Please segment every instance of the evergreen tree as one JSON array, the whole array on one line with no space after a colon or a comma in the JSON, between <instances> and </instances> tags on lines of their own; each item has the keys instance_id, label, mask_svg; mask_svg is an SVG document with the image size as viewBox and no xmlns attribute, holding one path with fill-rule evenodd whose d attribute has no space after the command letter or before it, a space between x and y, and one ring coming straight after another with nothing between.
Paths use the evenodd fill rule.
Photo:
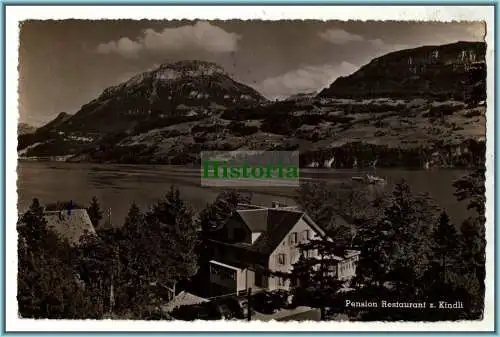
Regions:
<instances>
[{"instance_id":1,"label":"evergreen tree","mask_svg":"<svg viewBox=\"0 0 500 337\"><path fill-rule=\"evenodd\" d=\"M80 285L70 263L71 249L67 243L59 238L51 229L47 228L47 223L43 215L43 210L38 200L34 199L29 209L18 221L19 244L18 265L18 291L17 295L20 315L25 318L50 318L57 319L98 318L92 294Z\"/></svg>"},{"instance_id":2,"label":"evergreen tree","mask_svg":"<svg viewBox=\"0 0 500 337\"><path fill-rule=\"evenodd\" d=\"M148 260L147 255L144 251L148 244L147 240L143 238L141 230L144 230L144 216L137 206L133 203L130 210L123 228L101 229L98 236L88 236L83 239L79 248L79 269L88 287L93 289L100 301L102 312L110 312L115 315L135 318L139 318L138 313L142 312L150 303L151 288L149 284L149 280L142 272L147 269Z\"/></svg>"},{"instance_id":3,"label":"evergreen tree","mask_svg":"<svg viewBox=\"0 0 500 337\"><path fill-rule=\"evenodd\" d=\"M337 243L326 239L317 239L301 244L298 246L302 254L299 260L293 267L292 273L288 275L299 290L298 295L303 297L303 300L312 307L316 307L321 309L321 319L324 320L326 315L326 308L331 306L338 290L342 287L343 282L338 279L337 270L339 255L343 257L344 253L343 248Z\"/></svg>"},{"instance_id":4,"label":"evergreen tree","mask_svg":"<svg viewBox=\"0 0 500 337\"><path fill-rule=\"evenodd\" d=\"M476 276L478 290L475 294L475 298L471 300L474 304L474 313L482 313L484 306L484 297L485 285L484 281L486 273L486 262L485 251L486 245L485 224L486 220L485 215L486 200L485 191L485 168L481 167L454 182L454 186L456 190L455 194L460 202L464 200L468 202L468 208L476 211L476 215L464 221L460 228L459 242L462 262L464 267L463 273L469 273Z\"/></svg>"},{"instance_id":5,"label":"evergreen tree","mask_svg":"<svg viewBox=\"0 0 500 337\"><path fill-rule=\"evenodd\" d=\"M134 201L131 205L126 218L125 220L124 227L125 231L132 232L138 232L138 228L143 220L144 216L140 209Z\"/></svg>"},{"instance_id":6,"label":"evergreen tree","mask_svg":"<svg viewBox=\"0 0 500 337\"><path fill-rule=\"evenodd\" d=\"M252 198L252 194L239 191L225 191L218 195L213 203L209 204L200 214L200 224L204 234L205 238L211 237L213 233L217 231L234 212L237 208L238 204L249 204Z\"/></svg>"},{"instance_id":7,"label":"evergreen tree","mask_svg":"<svg viewBox=\"0 0 500 337\"><path fill-rule=\"evenodd\" d=\"M91 221L93 225L96 230L99 229L100 221L102 220L103 216L97 197L94 196L91 200L89 207L87 209L88 214Z\"/></svg>"},{"instance_id":8,"label":"evergreen tree","mask_svg":"<svg viewBox=\"0 0 500 337\"><path fill-rule=\"evenodd\" d=\"M149 293L150 289L149 285L150 279L144 277L141 271L144 270L143 266L149 262L145 260L148 256L144 253L144 249L148 244L147 240L149 228L145 225L145 215L135 203L132 203L125 221L123 228L123 239L120 246L120 253L123 263L121 267L121 278L127 282L122 282L119 288L120 292L117 291L117 302L123 309L128 308L134 316L141 317L144 310L150 304Z\"/></svg>"},{"instance_id":9,"label":"evergreen tree","mask_svg":"<svg viewBox=\"0 0 500 337\"><path fill-rule=\"evenodd\" d=\"M338 184L330 185L319 183L306 183L301 185L297 193L295 200L300 207L322 228L328 232L329 236L337 240L347 242L351 245L355 245L359 242L354 241L359 237L359 229L365 226L367 222L371 222L378 214L385 196L384 194L377 191L369 191L365 187L355 186L351 184ZM340 216L348 222L348 225L336 223L336 219Z\"/></svg>"},{"instance_id":10,"label":"evergreen tree","mask_svg":"<svg viewBox=\"0 0 500 337\"><path fill-rule=\"evenodd\" d=\"M191 277L195 275L198 268L198 264L196 250L198 243L198 233L193 210L185 201L180 198L180 191L176 188L172 187L165 197L154 205L152 210L146 214L146 223L149 232L147 236L152 244L153 251L149 258L151 262L148 272L153 274L159 282L176 284L177 282Z\"/></svg>"},{"instance_id":11,"label":"evergreen tree","mask_svg":"<svg viewBox=\"0 0 500 337\"><path fill-rule=\"evenodd\" d=\"M444 283L446 280L447 269L451 269L456 262L458 251L457 252L458 244L458 234L453 224L451 224L447 213L443 211L440 216L438 225L434 232L434 251L441 267L441 278Z\"/></svg>"},{"instance_id":12,"label":"evergreen tree","mask_svg":"<svg viewBox=\"0 0 500 337\"><path fill-rule=\"evenodd\" d=\"M27 247L34 248L43 249L43 245L44 241L48 235L47 223L43 215L43 209L40 204L39 200L35 198L26 213L22 215L17 224L17 229L19 234L19 238L23 238L23 245L26 249Z\"/></svg>"},{"instance_id":13,"label":"evergreen tree","mask_svg":"<svg viewBox=\"0 0 500 337\"><path fill-rule=\"evenodd\" d=\"M389 205L385 208L382 216L362 232L362 236L365 243L360 259L360 265L358 269L358 282L366 282L380 286L389 280L409 293L414 293L418 283L425 271L431 258L430 239L434 222L435 224L434 206L427 196L414 196L406 182L403 181L395 186Z\"/></svg>"},{"instance_id":14,"label":"evergreen tree","mask_svg":"<svg viewBox=\"0 0 500 337\"><path fill-rule=\"evenodd\" d=\"M56 201L58 202L46 204L45 211L67 211L70 209L80 209L85 208L79 204L72 201Z\"/></svg>"},{"instance_id":15,"label":"evergreen tree","mask_svg":"<svg viewBox=\"0 0 500 337\"><path fill-rule=\"evenodd\" d=\"M483 167L475 170L471 173L457 180L453 184L456 190L455 195L459 201L466 200L468 203L467 208L475 210L482 221L484 221L486 196L485 198L485 168Z\"/></svg>"},{"instance_id":16,"label":"evergreen tree","mask_svg":"<svg viewBox=\"0 0 500 337\"><path fill-rule=\"evenodd\" d=\"M320 183L307 183L301 185L297 193L295 200L302 210L308 214L318 225L325 229L329 229L331 220L334 216L334 210L332 206L333 194L330 187Z\"/></svg>"}]
</instances>

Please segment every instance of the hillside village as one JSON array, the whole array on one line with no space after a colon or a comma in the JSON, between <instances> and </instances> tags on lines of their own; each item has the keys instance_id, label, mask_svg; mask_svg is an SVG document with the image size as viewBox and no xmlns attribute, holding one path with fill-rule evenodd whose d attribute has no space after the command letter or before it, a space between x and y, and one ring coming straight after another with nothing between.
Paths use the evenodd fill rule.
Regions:
<instances>
[{"instance_id":1,"label":"hillside village","mask_svg":"<svg viewBox=\"0 0 500 337\"><path fill-rule=\"evenodd\" d=\"M335 158L334 167L372 166L375 161L379 167L405 166L415 168L436 167L468 167L480 165L485 146L485 44L478 42L460 42L441 46L429 46L395 52L375 59L349 76L339 78L318 94L297 95L282 101L270 101L248 86L234 81L216 64L202 61L185 61L162 65L151 71L138 75L119 85L109 88L74 114L61 113L56 119L32 133L19 135L18 153L21 158L36 160L55 160L104 163L195 164L199 162L199 152L214 150L299 150L303 158L302 166Z\"/></svg>"}]
</instances>

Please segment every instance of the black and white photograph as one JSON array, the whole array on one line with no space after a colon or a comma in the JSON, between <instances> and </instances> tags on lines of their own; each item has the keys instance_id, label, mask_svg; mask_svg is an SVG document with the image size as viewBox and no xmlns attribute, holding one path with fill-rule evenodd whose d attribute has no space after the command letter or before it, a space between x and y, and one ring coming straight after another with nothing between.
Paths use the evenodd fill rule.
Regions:
<instances>
[{"instance_id":1,"label":"black and white photograph","mask_svg":"<svg viewBox=\"0 0 500 337\"><path fill-rule=\"evenodd\" d=\"M20 319L93 320L292 322L406 322L481 321L485 319L486 279L494 277L486 262L487 228L494 223L486 208L487 170L487 120L494 112L487 79L494 70L486 61L493 53L485 38L489 28L485 21L307 20L211 20L199 19L46 20L30 19L18 23L17 216L17 241L17 315ZM230 165L221 157L208 163L206 152L233 155L237 153L272 154L279 164L248 167L217 178L207 176L207 163ZM281 157L293 152L296 165L281 166ZM246 184L228 184L226 180L237 179L247 177ZM273 183L292 178L294 183Z\"/></svg>"}]
</instances>

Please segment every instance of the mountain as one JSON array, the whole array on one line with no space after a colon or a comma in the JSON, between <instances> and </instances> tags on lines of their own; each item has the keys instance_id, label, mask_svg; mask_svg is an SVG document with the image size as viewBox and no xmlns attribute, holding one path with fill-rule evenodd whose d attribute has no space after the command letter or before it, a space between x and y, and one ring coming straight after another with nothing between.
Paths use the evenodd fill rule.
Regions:
<instances>
[{"instance_id":1,"label":"mountain","mask_svg":"<svg viewBox=\"0 0 500 337\"><path fill-rule=\"evenodd\" d=\"M309 94L299 95L283 101L267 101L256 91L229 78L221 68L211 63L196 61L186 61L161 66L155 70L138 75L119 85L106 89L99 97L85 105L74 116L65 115L31 135L20 136L18 151L25 157L70 156L70 161L110 163L191 164L199 162L201 151L264 150L300 150L301 165L307 166L313 162L323 163L334 157L333 167L373 166L386 167L471 166L484 164L485 138L485 71L480 52L473 54L464 46L475 46L481 50L481 43L459 43L452 45L419 48L392 53L374 60L350 76L339 79L316 96ZM412 75L401 75L401 71L416 63L422 66ZM431 51L434 62L424 63L425 51ZM461 56L458 61L451 56L458 50Z\"/></svg>"},{"instance_id":2,"label":"mountain","mask_svg":"<svg viewBox=\"0 0 500 337\"><path fill-rule=\"evenodd\" d=\"M475 99L480 101L485 99L485 85L486 69L485 60L486 44L482 42L459 42L451 44L436 46L427 46L393 52L374 59L354 73L348 76L339 78L328 87L317 95L321 98L367 98L376 97L399 98L427 98L464 100Z\"/></svg>"},{"instance_id":3,"label":"mountain","mask_svg":"<svg viewBox=\"0 0 500 337\"><path fill-rule=\"evenodd\" d=\"M56 117L56 118L39 128L38 132L46 132L50 131L55 130L64 126L64 124L73 116L65 112L60 112Z\"/></svg>"},{"instance_id":4,"label":"mountain","mask_svg":"<svg viewBox=\"0 0 500 337\"><path fill-rule=\"evenodd\" d=\"M67 131L82 131L100 133L118 132L131 129L143 123L152 124L173 116L194 116L206 114L211 110L218 109L224 109L236 106L257 104L265 101L264 97L252 88L235 81L220 67L213 63L201 61L181 61L176 63L164 64L153 70L136 75L124 83L105 89L100 96L85 105L70 119L65 127Z\"/></svg>"},{"instance_id":5,"label":"mountain","mask_svg":"<svg viewBox=\"0 0 500 337\"><path fill-rule=\"evenodd\" d=\"M295 101L302 101L311 99L315 97L318 93L316 92L308 92L306 93L298 93L290 96L286 98L286 100Z\"/></svg>"},{"instance_id":6,"label":"mountain","mask_svg":"<svg viewBox=\"0 0 500 337\"><path fill-rule=\"evenodd\" d=\"M18 126L18 135L31 134L35 132L36 130L36 128L26 123L19 123Z\"/></svg>"},{"instance_id":7,"label":"mountain","mask_svg":"<svg viewBox=\"0 0 500 337\"><path fill-rule=\"evenodd\" d=\"M62 112L55 119L44 126L35 134L19 139L18 152L36 143L40 143L36 156L47 156L73 154L109 135L122 132L133 134L143 132L156 127L172 125L181 121L201 119L215 112L238 106L252 106L267 101L262 95L250 87L235 81L220 67L213 63L201 61L182 61L161 65L155 69L137 75L118 85L107 88L96 98L83 106L73 116Z\"/></svg>"}]
</instances>

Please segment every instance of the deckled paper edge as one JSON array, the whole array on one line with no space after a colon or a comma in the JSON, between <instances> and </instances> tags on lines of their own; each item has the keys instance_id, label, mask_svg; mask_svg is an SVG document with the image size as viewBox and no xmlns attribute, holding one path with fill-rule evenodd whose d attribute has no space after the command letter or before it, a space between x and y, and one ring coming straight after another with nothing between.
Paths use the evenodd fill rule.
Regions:
<instances>
[{"instance_id":1,"label":"deckled paper edge","mask_svg":"<svg viewBox=\"0 0 500 337\"><path fill-rule=\"evenodd\" d=\"M494 6L382 6L326 6L171 6L167 7L143 6L6 6L5 40L6 70L6 114L5 127L6 153L5 172L6 176L5 211L6 221L5 238L5 287L6 331L164 331L208 332L219 331L337 331L490 331L494 330L494 136L494 26ZM15 222L17 218L17 172L18 70L19 22L30 19L80 19L185 19L226 20L230 19L257 20L364 20L439 21L484 21L487 25L487 83L486 218L486 285L484 321L441 322L437 323L419 322L240 322L211 321L208 326L206 321L191 322L173 321L117 321L106 320L98 321L30 320L18 318L16 294L17 284L17 237Z\"/></svg>"}]
</instances>

